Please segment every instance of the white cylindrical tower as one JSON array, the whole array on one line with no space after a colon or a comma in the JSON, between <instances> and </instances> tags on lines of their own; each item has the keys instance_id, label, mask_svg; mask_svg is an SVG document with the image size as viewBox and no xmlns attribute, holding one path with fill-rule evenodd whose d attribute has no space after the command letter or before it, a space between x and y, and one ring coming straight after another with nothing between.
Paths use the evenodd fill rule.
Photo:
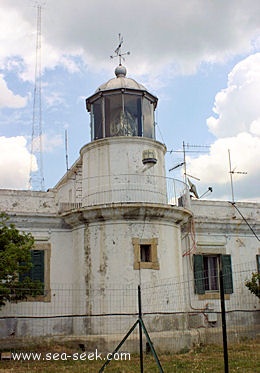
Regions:
<instances>
[{"instance_id":1,"label":"white cylindrical tower","mask_svg":"<svg viewBox=\"0 0 260 373\"><path fill-rule=\"evenodd\" d=\"M95 315L123 312L135 314L135 293L127 298L122 305L118 303L121 298L112 303L113 289L120 287L128 294L127 287L151 282L155 285L160 279L172 277L182 277L181 234L181 224L190 218L189 212L175 203L168 201L169 186L165 173L165 145L155 140L154 112L157 104L157 98L148 92L146 88L132 79L126 77L126 69L120 65L115 70L116 77L99 87L94 94L85 101L91 116L91 142L81 148L82 177L82 208L67 216L67 222L83 230L83 247L85 259L85 279L87 292L86 309L89 316L88 334L115 333L115 323L107 325L104 318ZM132 319L126 318L126 324L118 324L118 330L129 327L128 322ZM171 307L176 307L172 302Z\"/></svg>"}]
</instances>

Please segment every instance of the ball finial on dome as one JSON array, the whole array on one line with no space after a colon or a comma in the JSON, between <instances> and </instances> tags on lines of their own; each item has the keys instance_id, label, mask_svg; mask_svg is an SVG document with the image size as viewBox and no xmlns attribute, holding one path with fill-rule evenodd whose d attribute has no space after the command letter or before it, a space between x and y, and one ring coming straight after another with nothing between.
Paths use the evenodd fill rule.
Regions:
<instances>
[{"instance_id":1,"label":"ball finial on dome","mask_svg":"<svg viewBox=\"0 0 260 373\"><path fill-rule=\"evenodd\" d=\"M117 78L120 77L125 77L127 72L126 68L124 66L120 65L118 66L117 66L115 70L115 74Z\"/></svg>"}]
</instances>

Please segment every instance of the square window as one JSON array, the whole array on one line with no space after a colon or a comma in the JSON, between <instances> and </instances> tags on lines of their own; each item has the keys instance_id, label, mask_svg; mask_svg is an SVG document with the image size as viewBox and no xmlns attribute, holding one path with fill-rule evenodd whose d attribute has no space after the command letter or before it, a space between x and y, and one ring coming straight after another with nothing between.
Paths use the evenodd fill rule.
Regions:
<instances>
[{"instance_id":1,"label":"square window","mask_svg":"<svg viewBox=\"0 0 260 373\"><path fill-rule=\"evenodd\" d=\"M158 238L146 239L133 238L132 241L134 252L134 269L138 270L143 269L150 269L159 270L159 264L157 254Z\"/></svg>"}]
</instances>

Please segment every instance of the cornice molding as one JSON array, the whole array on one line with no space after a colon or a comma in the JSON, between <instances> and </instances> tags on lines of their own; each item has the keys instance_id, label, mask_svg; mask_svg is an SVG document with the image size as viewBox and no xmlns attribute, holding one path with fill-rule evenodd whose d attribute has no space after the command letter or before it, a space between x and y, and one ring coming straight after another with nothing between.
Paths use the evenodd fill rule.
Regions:
<instances>
[{"instance_id":1,"label":"cornice molding","mask_svg":"<svg viewBox=\"0 0 260 373\"><path fill-rule=\"evenodd\" d=\"M80 210L64 213L62 216L66 223L74 227L79 225L91 223L117 220L130 221L144 220L153 221L166 221L177 225L181 225L186 223L192 215L191 212L183 208L162 204L140 203L111 203L111 204L96 206L81 208Z\"/></svg>"}]
</instances>

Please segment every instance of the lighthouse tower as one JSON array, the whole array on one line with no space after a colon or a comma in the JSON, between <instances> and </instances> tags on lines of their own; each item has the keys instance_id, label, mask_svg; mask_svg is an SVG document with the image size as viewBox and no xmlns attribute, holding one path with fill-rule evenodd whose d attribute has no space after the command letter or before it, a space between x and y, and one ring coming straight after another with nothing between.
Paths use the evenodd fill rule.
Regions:
<instances>
[{"instance_id":1,"label":"lighthouse tower","mask_svg":"<svg viewBox=\"0 0 260 373\"><path fill-rule=\"evenodd\" d=\"M76 269L73 273L73 283L79 288L85 291L84 309L82 309L82 297L73 303L78 314L83 313L88 315L88 325L73 325L78 330L85 329L88 334L102 334L102 328L107 330L113 323L104 327L105 318L97 315L124 313L136 313L136 295L138 285L148 284L152 287L168 277L183 280L182 240L183 227L187 226L191 213L187 205L189 201L189 190L185 183L166 177L165 160L166 146L156 139L154 118L158 99L141 84L127 75L127 70L121 63L121 52L117 49L120 63L115 69L115 76L100 86L86 100L86 108L90 117L91 141L81 148L80 157L55 187L56 201L60 207L60 213L65 224L71 232L71 266ZM111 300L115 295L112 290L120 287L124 296L123 308L118 309L120 300ZM174 310L173 300L168 300L167 306ZM131 297L127 297L129 286L134 290Z\"/></svg>"},{"instance_id":2,"label":"lighthouse tower","mask_svg":"<svg viewBox=\"0 0 260 373\"><path fill-rule=\"evenodd\" d=\"M91 118L91 142L82 147L80 152L82 163L82 195L81 222L85 221L84 244L85 257L87 261L85 277L89 288L102 288L103 307L106 308L106 290L118 284L122 286L131 284L137 286L140 282L157 281L164 278L182 275L181 246L181 226L190 216L189 212L182 207L177 206L177 199L174 181L166 178L164 157L167 147L155 139L155 127L154 114L158 100L142 85L127 76L127 69L119 63L115 70L115 77L98 87L94 94L86 99L86 106ZM181 194L186 193L184 184Z\"/></svg>"}]
</instances>

